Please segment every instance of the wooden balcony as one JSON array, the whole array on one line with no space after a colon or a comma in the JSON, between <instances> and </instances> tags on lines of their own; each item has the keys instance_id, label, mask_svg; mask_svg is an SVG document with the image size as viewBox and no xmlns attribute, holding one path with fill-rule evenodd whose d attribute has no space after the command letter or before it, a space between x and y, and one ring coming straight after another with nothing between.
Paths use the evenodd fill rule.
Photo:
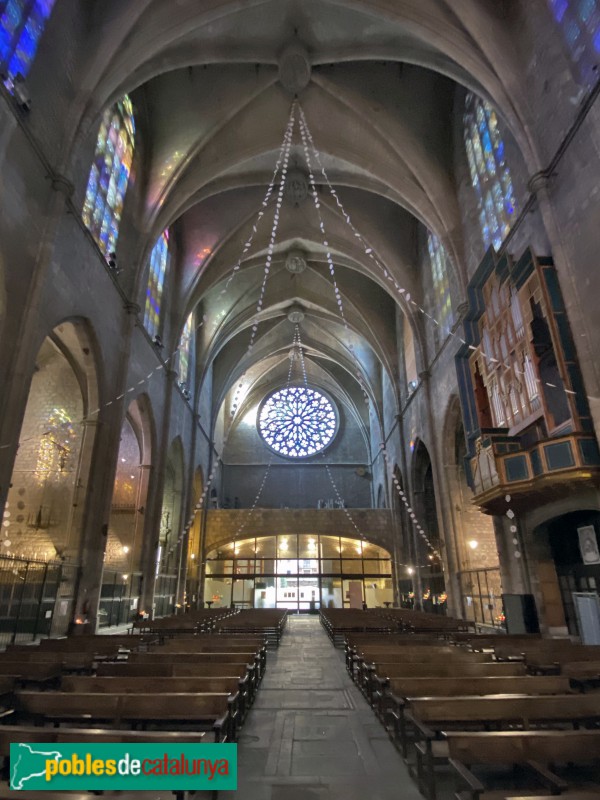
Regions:
<instances>
[{"instance_id":1,"label":"wooden balcony","mask_svg":"<svg viewBox=\"0 0 600 800\"><path fill-rule=\"evenodd\" d=\"M516 509L530 505L535 496L535 502L553 499L572 492L574 482L580 488L586 484L596 487L600 486L600 454L594 435L580 433L572 433L537 442L528 449L522 449L519 441L501 432L485 432L476 444L476 455L469 460L476 504L489 513L503 513L506 509L505 494L511 494L511 507Z\"/></svg>"}]
</instances>

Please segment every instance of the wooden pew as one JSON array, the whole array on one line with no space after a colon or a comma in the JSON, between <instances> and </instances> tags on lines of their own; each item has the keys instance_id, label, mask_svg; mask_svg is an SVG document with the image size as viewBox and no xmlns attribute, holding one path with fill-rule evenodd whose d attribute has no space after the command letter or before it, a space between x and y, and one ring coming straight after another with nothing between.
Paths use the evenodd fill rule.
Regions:
<instances>
[{"instance_id":1,"label":"wooden pew","mask_svg":"<svg viewBox=\"0 0 600 800\"><path fill-rule=\"evenodd\" d=\"M264 674L264 663L260 654L252 652L235 653L219 652L200 653L160 652L153 652L148 654L142 653L131 653L127 663L136 664L150 663L157 664L176 664L179 669L186 665L192 667L190 672L178 672L177 675L202 675L205 666L215 662L221 665L238 664L243 661L246 663L253 689L253 694L255 694Z\"/></svg>"},{"instance_id":2,"label":"wooden pew","mask_svg":"<svg viewBox=\"0 0 600 800\"><path fill-rule=\"evenodd\" d=\"M57 684L62 673L62 665L60 660L25 663L21 661L9 660L3 661L0 654L0 676L16 678L18 682L24 684L31 683L40 686L45 686Z\"/></svg>"},{"instance_id":3,"label":"wooden pew","mask_svg":"<svg viewBox=\"0 0 600 800\"><path fill-rule=\"evenodd\" d=\"M472 653L455 648L446 648L434 651L427 649L418 648L414 650L402 650L390 652L385 650L366 650L353 657L353 670L351 675L361 690L365 693L369 691L370 677L373 673L382 674L384 663L388 669L390 665L401 664L420 663L429 659L429 663L443 663L455 665L458 673L462 664L470 664L491 662L491 655L482 653Z\"/></svg>"},{"instance_id":4,"label":"wooden pew","mask_svg":"<svg viewBox=\"0 0 600 800\"><path fill-rule=\"evenodd\" d=\"M214 694L129 694L125 693L113 694L62 692L18 692L15 696L15 713L19 722L32 720L36 723L50 722L57 724L72 722L91 724L102 723L118 729L123 724L137 725L156 724L192 724L199 730L213 730L215 742L235 741L239 716L236 709L237 698L226 693Z\"/></svg>"},{"instance_id":5,"label":"wooden pew","mask_svg":"<svg viewBox=\"0 0 600 800\"><path fill-rule=\"evenodd\" d=\"M600 661L587 661L581 662L577 662L569 662L561 664L561 674L567 676L575 688L583 692L590 688L600 688Z\"/></svg>"},{"instance_id":6,"label":"wooden pew","mask_svg":"<svg viewBox=\"0 0 600 800\"><path fill-rule=\"evenodd\" d=\"M415 739L432 740L443 730L455 729L463 730L467 727L503 726L517 724L526 727L540 723L585 724L595 723L600 720L600 695L571 695L518 696L512 695L407 698L405 703L399 704L396 709L388 711L388 717L393 723L393 739L399 746L404 757L408 756L409 732L413 733Z\"/></svg>"},{"instance_id":7,"label":"wooden pew","mask_svg":"<svg viewBox=\"0 0 600 800\"><path fill-rule=\"evenodd\" d=\"M456 677L410 678L402 677L390 679L382 692L374 694L374 699L380 718L384 719L388 708L396 709L405 702L406 698L429 697L447 697L503 695L553 695L568 694L570 690L569 679L565 676L525 676L517 677Z\"/></svg>"},{"instance_id":8,"label":"wooden pew","mask_svg":"<svg viewBox=\"0 0 600 800\"><path fill-rule=\"evenodd\" d=\"M380 664L368 669L365 675L365 693L371 705L377 704L379 696L387 689L389 680L403 678L452 678L458 675L465 677L479 678L488 677L517 677L526 675L524 663L461 663L459 670L454 663L437 663Z\"/></svg>"},{"instance_id":9,"label":"wooden pew","mask_svg":"<svg viewBox=\"0 0 600 800\"><path fill-rule=\"evenodd\" d=\"M249 665L244 662L234 663L206 663L197 666L193 663L185 663L155 662L151 660L135 662L116 662L99 664L96 673L97 677L133 677L148 678L161 677L165 678L176 677L186 677L209 678L231 677L244 678L249 672Z\"/></svg>"},{"instance_id":10,"label":"wooden pew","mask_svg":"<svg viewBox=\"0 0 600 800\"><path fill-rule=\"evenodd\" d=\"M494 676L501 677L522 676L526 675L525 665L521 662L507 663L487 662L461 663L458 667L453 663L410 662L412 663L381 663L382 672L378 674L380 678L389 677L445 677L450 678L459 674L465 677L477 677Z\"/></svg>"},{"instance_id":11,"label":"wooden pew","mask_svg":"<svg viewBox=\"0 0 600 800\"><path fill-rule=\"evenodd\" d=\"M241 725L246 715L251 701L247 675L244 680L237 677L153 677L151 679L139 677L109 677L67 676L62 679L60 689L64 692L113 694L125 693L142 694L146 692L154 694L179 694L183 693L218 694L227 693L233 696L238 695L237 708Z\"/></svg>"},{"instance_id":12,"label":"wooden pew","mask_svg":"<svg viewBox=\"0 0 600 800\"><path fill-rule=\"evenodd\" d=\"M600 646L584 645L573 644L570 640L541 639L534 643L510 642L499 642L494 647L495 656L497 660L506 660L515 659L524 660L531 670L557 669L563 663L582 661L600 661Z\"/></svg>"},{"instance_id":13,"label":"wooden pew","mask_svg":"<svg viewBox=\"0 0 600 800\"><path fill-rule=\"evenodd\" d=\"M256 666L245 663L205 663L201 664L189 663L156 662L148 660L134 663L127 662L99 664L96 673L98 677L143 677L151 680L157 677L198 677L202 678L215 677L236 677L240 680L243 680L248 692L248 705L252 705L255 699L258 687Z\"/></svg>"},{"instance_id":14,"label":"wooden pew","mask_svg":"<svg viewBox=\"0 0 600 800\"><path fill-rule=\"evenodd\" d=\"M101 652L105 649L115 647L127 650L137 649L156 644L160 641L158 636L138 636L132 637L126 634L106 635L90 634L57 638L42 639L37 646L42 649L78 651L94 651Z\"/></svg>"},{"instance_id":15,"label":"wooden pew","mask_svg":"<svg viewBox=\"0 0 600 800\"><path fill-rule=\"evenodd\" d=\"M204 653L221 652L245 654L253 651L260 657L260 677L264 675L267 663L267 648L263 640L257 639L241 642L231 642L229 637L223 637L223 641L219 635L203 636L190 639L183 639L177 638L169 640L164 646L150 649L152 652L158 654L167 652L176 654L183 653Z\"/></svg>"},{"instance_id":16,"label":"wooden pew","mask_svg":"<svg viewBox=\"0 0 600 800\"><path fill-rule=\"evenodd\" d=\"M375 635L371 634L365 635L361 634L357 636L349 635L345 638L344 646L346 662L348 669L353 655L365 650L382 648L386 650L409 649L414 650L418 648L437 647L447 647L449 642L429 635L416 634L412 636L403 634L399 635Z\"/></svg>"},{"instance_id":17,"label":"wooden pew","mask_svg":"<svg viewBox=\"0 0 600 800\"><path fill-rule=\"evenodd\" d=\"M131 653L128 662L133 664L144 663L168 664L175 663L179 665L188 664L195 665L198 675L202 674L203 666L212 663L224 664L245 662L252 674L252 679L257 688L264 675L264 662L260 654L255 652L214 652L191 653L173 652Z\"/></svg>"},{"instance_id":18,"label":"wooden pew","mask_svg":"<svg viewBox=\"0 0 600 800\"><path fill-rule=\"evenodd\" d=\"M486 787L472 771L472 766L504 766L513 767L510 777L515 776L514 767L518 765L526 770L528 782L532 780L554 794L560 794L562 798L570 796L564 793L569 787L562 777L554 773L555 764L582 765L600 761L600 731L514 731L487 733L469 732L449 732L444 736L450 765L466 787L455 796L461 800L484 800ZM418 783L429 799L434 800L436 795L434 766L422 759ZM600 790L600 785L596 791L596 798ZM498 796L497 788L493 795Z\"/></svg>"},{"instance_id":19,"label":"wooden pew","mask_svg":"<svg viewBox=\"0 0 600 800\"><path fill-rule=\"evenodd\" d=\"M57 652L52 650L35 647L27 647L22 650L16 649L0 653L0 663L25 665L40 664L59 664L59 671L84 671L91 672L95 663L94 654L86 652L70 651ZM115 657L119 649L114 648Z\"/></svg>"}]
</instances>

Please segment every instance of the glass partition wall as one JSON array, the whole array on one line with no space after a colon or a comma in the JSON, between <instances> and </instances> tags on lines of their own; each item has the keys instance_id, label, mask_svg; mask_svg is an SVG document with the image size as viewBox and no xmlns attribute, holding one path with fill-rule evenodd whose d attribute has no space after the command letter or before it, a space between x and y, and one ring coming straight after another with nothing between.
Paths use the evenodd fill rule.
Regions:
<instances>
[{"instance_id":1,"label":"glass partition wall","mask_svg":"<svg viewBox=\"0 0 600 800\"><path fill-rule=\"evenodd\" d=\"M302 534L293 534L244 539L229 543L209 552L206 560L205 601L215 607L286 608L292 611L308 611L326 608L361 607L365 603L370 608L382 606L393 601L390 554L384 549L364 541L334 536Z\"/></svg>"}]
</instances>

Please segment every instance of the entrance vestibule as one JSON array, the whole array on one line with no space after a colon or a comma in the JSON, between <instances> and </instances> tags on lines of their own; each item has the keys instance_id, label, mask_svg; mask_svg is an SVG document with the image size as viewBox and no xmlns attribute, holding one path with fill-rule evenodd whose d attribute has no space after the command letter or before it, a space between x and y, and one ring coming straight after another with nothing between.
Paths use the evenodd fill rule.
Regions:
<instances>
[{"instance_id":1,"label":"entrance vestibule","mask_svg":"<svg viewBox=\"0 0 600 800\"><path fill-rule=\"evenodd\" d=\"M226 607L285 608L292 612L308 612L326 608L361 607L365 603L370 607L382 606L387 602L393 601L391 558L387 550L366 541L335 536L302 534L251 538L229 543L209 553L206 560L206 576L204 600L214 607Z\"/></svg>"}]
</instances>

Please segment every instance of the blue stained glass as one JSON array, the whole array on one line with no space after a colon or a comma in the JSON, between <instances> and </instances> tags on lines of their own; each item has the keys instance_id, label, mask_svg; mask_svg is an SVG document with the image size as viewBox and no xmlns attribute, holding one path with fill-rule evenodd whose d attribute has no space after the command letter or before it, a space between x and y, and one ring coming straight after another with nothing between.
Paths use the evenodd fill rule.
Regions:
<instances>
[{"instance_id":1,"label":"blue stained glass","mask_svg":"<svg viewBox=\"0 0 600 800\"><path fill-rule=\"evenodd\" d=\"M480 225L486 248L492 244L498 249L509 230L515 210L515 202L510 171L505 160L505 148L494 109L486 102L472 93L468 93L465 104L464 135L465 144L473 186L476 192L478 201Z\"/></svg>"},{"instance_id":2,"label":"blue stained glass","mask_svg":"<svg viewBox=\"0 0 600 800\"><path fill-rule=\"evenodd\" d=\"M169 240L168 231L165 231L158 240L154 247L150 256L149 273L146 295L146 300L144 318L144 325L150 336L156 336L160 330L160 324L161 308L164 285L169 259L169 251L168 244Z\"/></svg>"},{"instance_id":3,"label":"blue stained glass","mask_svg":"<svg viewBox=\"0 0 600 800\"><path fill-rule=\"evenodd\" d=\"M125 195L130 177L130 165L132 161L134 149L134 139L126 131L134 131L133 117L128 117L132 112L130 99L126 96L120 101L105 111L99 130L94 158L90 171L82 215L84 221L105 256L115 251Z\"/></svg>"},{"instance_id":4,"label":"blue stained glass","mask_svg":"<svg viewBox=\"0 0 600 800\"><path fill-rule=\"evenodd\" d=\"M330 444L337 430L337 417L331 401L318 391L305 387L290 387L272 393L263 404L259 416L259 432L266 444L277 453L292 458L304 458L318 453Z\"/></svg>"},{"instance_id":5,"label":"blue stained glass","mask_svg":"<svg viewBox=\"0 0 600 800\"><path fill-rule=\"evenodd\" d=\"M565 32L568 42L571 46L575 45L581 34L581 30L575 21L572 21L565 26Z\"/></svg>"},{"instance_id":6,"label":"blue stained glass","mask_svg":"<svg viewBox=\"0 0 600 800\"><path fill-rule=\"evenodd\" d=\"M551 4L553 7L555 19L560 23L563 19L566 12L568 8L568 4L567 0L551 0Z\"/></svg>"},{"instance_id":7,"label":"blue stained glass","mask_svg":"<svg viewBox=\"0 0 600 800\"><path fill-rule=\"evenodd\" d=\"M589 21L595 10L595 0L580 0L579 4L578 13L579 18L585 23L589 22Z\"/></svg>"},{"instance_id":8,"label":"blue stained glass","mask_svg":"<svg viewBox=\"0 0 600 800\"><path fill-rule=\"evenodd\" d=\"M5 86L12 92L15 79L19 73L24 79L27 75L36 54L38 45L47 20L51 13L55 0L10 0L6 2L0 1L0 69L5 75Z\"/></svg>"},{"instance_id":9,"label":"blue stained glass","mask_svg":"<svg viewBox=\"0 0 600 800\"><path fill-rule=\"evenodd\" d=\"M10 47L11 41L9 36L7 32L0 28L0 63L4 63L8 60L10 52Z\"/></svg>"},{"instance_id":10,"label":"blue stained glass","mask_svg":"<svg viewBox=\"0 0 600 800\"><path fill-rule=\"evenodd\" d=\"M548 0L550 7L557 22L561 27L565 43L569 51L571 60L578 68L580 82L591 87L597 80L598 55L600 51L600 9L598 5L598 0Z\"/></svg>"},{"instance_id":11,"label":"blue stained glass","mask_svg":"<svg viewBox=\"0 0 600 800\"><path fill-rule=\"evenodd\" d=\"M9 34L13 34L21 23L24 15L24 2L21 0L9 0L1 19L2 27Z\"/></svg>"},{"instance_id":12,"label":"blue stained glass","mask_svg":"<svg viewBox=\"0 0 600 800\"><path fill-rule=\"evenodd\" d=\"M432 274L433 296L432 311L444 336L449 333L453 323L453 319L449 280L449 257L443 245L437 236L428 231L428 249Z\"/></svg>"}]
</instances>

